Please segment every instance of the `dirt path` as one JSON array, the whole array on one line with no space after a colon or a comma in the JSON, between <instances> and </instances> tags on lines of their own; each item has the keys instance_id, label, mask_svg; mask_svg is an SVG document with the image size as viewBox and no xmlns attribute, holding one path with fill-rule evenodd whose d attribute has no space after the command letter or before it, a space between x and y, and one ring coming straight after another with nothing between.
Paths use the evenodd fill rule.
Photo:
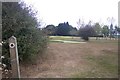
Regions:
<instances>
[{"instance_id":1,"label":"dirt path","mask_svg":"<svg viewBox=\"0 0 120 80\"><path fill-rule=\"evenodd\" d=\"M71 75L75 75L73 74L81 72L85 72L85 71L90 69L91 68L87 65L89 65L85 59L83 57L84 55L89 54L96 55L100 55L99 51L100 52L102 50L109 49L107 48L108 46L110 50L115 49L117 49L117 46L115 46L114 49L112 45L110 46L111 45L106 45L101 47L101 45L88 43L86 44L87 43L75 44L59 43L50 43L48 46L48 48L46 52L46 60L42 61L41 63L40 59L41 60L40 58L38 62L36 63L38 64L34 64L30 67L26 66L27 67L22 67L21 65L21 75L22 77L41 78L66 78L75 77Z\"/></svg>"}]
</instances>

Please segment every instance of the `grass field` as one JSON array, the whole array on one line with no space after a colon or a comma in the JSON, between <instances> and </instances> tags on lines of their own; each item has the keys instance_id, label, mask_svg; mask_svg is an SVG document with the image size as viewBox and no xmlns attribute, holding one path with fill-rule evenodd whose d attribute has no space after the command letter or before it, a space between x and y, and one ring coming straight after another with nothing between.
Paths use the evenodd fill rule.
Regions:
<instances>
[{"instance_id":1,"label":"grass field","mask_svg":"<svg viewBox=\"0 0 120 80\"><path fill-rule=\"evenodd\" d=\"M46 53L44 57L44 60L41 64L40 61L42 59L39 59L37 64L35 64L36 68L30 67L26 69L25 67L21 72L24 77L27 75L28 77L43 78L56 78L54 77L61 78L99 78L114 78L118 77L118 41L116 40L104 40L106 39L97 40L94 38L90 38L90 41L86 42L85 42L81 39L78 37L73 37L65 36L67 37L61 36L50 36L50 41L47 48ZM25 72L24 70L25 69L29 72ZM32 69L32 70L29 69L33 68ZM83 42L85 43L80 43Z\"/></svg>"},{"instance_id":2,"label":"grass field","mask_svg":"<svg viewBox=\"0 0 120 80\"><path fill-rule=\"evenodd\" d=\"M79 37L63 36L50 36L49 39L50 37L50 42L54 42L63 43L67 43L68 40L68 43L73 43L71 42L75 43L73 42L80 43L84 42L83 43L85 42L86 43L84 40ZM97 41L95 37L93 37L88 38L90 39L89 43L99 43L97 44L102 43L106 43L110 44L108 43L112 44L110 43L117 45L118 45L118 40L114 40L113 38L113 40L107 39L108 40L104 39L98 39ZM119 44L120 44L120 43L119 42Z\"/></svg>"}]
</instances>

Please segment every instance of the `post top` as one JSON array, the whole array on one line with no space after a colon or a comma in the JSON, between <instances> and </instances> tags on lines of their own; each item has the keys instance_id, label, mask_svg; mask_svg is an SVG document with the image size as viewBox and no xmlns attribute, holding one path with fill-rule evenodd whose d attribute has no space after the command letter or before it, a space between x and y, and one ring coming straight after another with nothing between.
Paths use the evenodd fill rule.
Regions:
<instances>
[{"instance_id":1,"label":"post top","mask_svg":"<svg viewBox=\"0 0 120 80\"><path fill-rule=\"evenodd\" d=\"M15 36L11 36L10 38L17 38Z\"/></svg>"},{"instance_id":2,"label":"post top","mask_svg":"<svg viewBox=\"0 0 120 80\"><path fill-rule=\"evenodd\" d=\"M9 40L13 39L16 40L16 37L15 36L11 36L9 39Z\"/></svg>"}]
</instances>

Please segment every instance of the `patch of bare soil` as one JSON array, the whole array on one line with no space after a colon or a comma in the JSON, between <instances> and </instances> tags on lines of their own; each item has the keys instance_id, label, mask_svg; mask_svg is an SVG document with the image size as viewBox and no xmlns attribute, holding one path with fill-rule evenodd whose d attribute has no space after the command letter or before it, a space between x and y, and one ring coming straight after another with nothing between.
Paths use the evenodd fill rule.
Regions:
<instances>
[{"instance_id":1,"label":"patch of bare soil","mask_svg":"<svg viewBox=\"0 0 120 80\"><path fill-rule=\"evenodd\" d=\"M36 64L32 64L31 66L26 66L28 65L24 66L23 65L19 66L21 67L21 77L28 78L67 78L74 77L70 75L74 75L74 73L84 72L89 69L90 69L89 65L87 64L87 60L86 62L84 58L83 60L83 56L87 54L98 55L100 55L102 50L109 50L107 49L111 50L114 49L114 50L116 49L117 51L117 46L107 45L104 44L102 45L92 43L78 44L59 43L50 43L48 46L47 50L45 54L44 59L38 58L38 60Z\"/></svg>"}]
</instances>

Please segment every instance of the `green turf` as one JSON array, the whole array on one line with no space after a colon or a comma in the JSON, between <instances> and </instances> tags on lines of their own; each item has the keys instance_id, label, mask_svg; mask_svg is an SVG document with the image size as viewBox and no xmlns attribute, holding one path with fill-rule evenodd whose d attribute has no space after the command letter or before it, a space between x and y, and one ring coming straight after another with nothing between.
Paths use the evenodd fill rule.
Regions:
<instances>
[{"instance_id":1,"label":"green turf","mask_svg":"<svg viewBox=\"0 0 120 80\"><path fill-rule=\"evenodd\" d=\"M50 42L54 42L63 43L79 43L86 42L84 40L79 37L65 36L49 36L50 40ZM94 43L109 43L107 44L111 43L117 45L118 44L118 40L113 40L107 39L109 40L103 39L98 39L97 41L95 37L92 37L91 39L91 36L89 42Z\"/></svg>"}]
</instances>

